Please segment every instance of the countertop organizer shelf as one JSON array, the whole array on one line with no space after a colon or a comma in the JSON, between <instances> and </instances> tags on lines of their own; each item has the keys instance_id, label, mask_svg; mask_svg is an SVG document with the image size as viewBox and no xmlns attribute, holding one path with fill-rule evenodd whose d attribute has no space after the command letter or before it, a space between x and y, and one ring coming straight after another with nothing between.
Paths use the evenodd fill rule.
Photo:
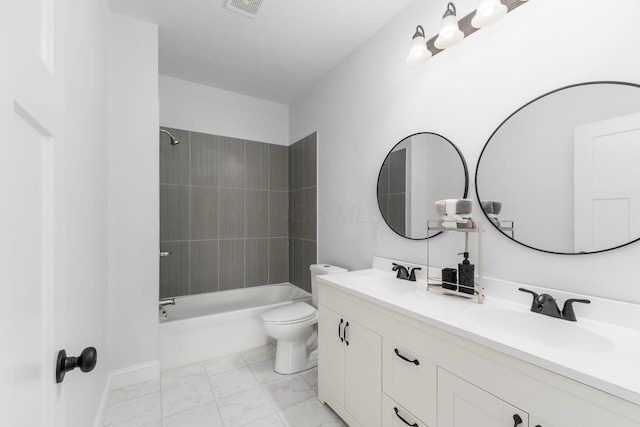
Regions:
<instances>
[{"instance_id":1,"label":"countertop organizer shelf","mask_svg":"<svg viewBox=\"0 0 640 427\"><path fill-rule=\"evenodd\" d=\"M482 303L485 297L482 282L483 277L482 272L482 239L484 231L483 223L469 219L470 220L459 220L454 228L444 227L441 220L431 220L427 221L427 227L428 231L462 233L464 234L464 252L469 252L469 234L477 234L477 259L473 293L468 293L455 290L461 287L469 289L467 286L445 281L441 277L432 276L431 269L428 269L427 280L427 288L439 290L446 294L450 294L472 299L476 299L478 303ZM427 239L427 265L430 266L430 239ZM448 289L447 286L454 287L454 289Z\"/></svg>"}]
</instances>

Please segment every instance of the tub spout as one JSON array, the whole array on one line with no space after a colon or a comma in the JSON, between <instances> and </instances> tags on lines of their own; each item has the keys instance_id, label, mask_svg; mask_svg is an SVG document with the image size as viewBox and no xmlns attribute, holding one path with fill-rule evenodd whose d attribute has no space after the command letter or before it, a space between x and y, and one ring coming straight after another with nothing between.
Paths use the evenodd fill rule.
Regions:
<instances>
[{"instance_id":1,"label":"tub spout","mask_svg":"<svg viewBox=\"0 0 640 427\"><path fill-rule=\"evenodd\" d=\"M159 302L159 308L161 309L166 306L169 305L175 305L175 298L171 297L173 298L169 298L161 299Z\"/></svg>"}]
</instances>

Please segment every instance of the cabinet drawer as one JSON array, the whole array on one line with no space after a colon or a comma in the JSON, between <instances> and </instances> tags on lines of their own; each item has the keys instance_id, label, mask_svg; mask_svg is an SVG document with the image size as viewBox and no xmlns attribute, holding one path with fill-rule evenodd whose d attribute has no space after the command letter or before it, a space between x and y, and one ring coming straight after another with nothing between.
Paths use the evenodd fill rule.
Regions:
<instances>
[{"instance_id":1,"label":"cabinet drawer","mask_svg":"<svg viewBox=\"0 0 640 427\"><path fill-rule=\"evenodd\" d=\"M434 426L429 426L420 420L414 415L396 402L383 393L382 398L382 427L436 427Z\"/></svg>"},{"instance_id":2,"label":"cabinet drawer","mask_svg":"<svg viewBox=\"0 0 640 427\"><path fill-rule=\"evenodd\" d=\"M436 426L437 394L437 366L421 351L414 346L395 339L391 340L385 337L383 341L382 363L383 367L383 391L391 398L417 417L431 426Z\"/></svg>"}]
</instances>

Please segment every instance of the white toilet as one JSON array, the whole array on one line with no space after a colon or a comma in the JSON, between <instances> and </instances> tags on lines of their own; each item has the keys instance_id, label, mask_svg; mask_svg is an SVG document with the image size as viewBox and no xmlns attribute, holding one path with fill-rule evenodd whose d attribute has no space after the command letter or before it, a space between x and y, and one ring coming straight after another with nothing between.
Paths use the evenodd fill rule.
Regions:
<instances>
[{"instance_id":1,"label":"white toilet","mask_svg":"<svg viewBox=\"0 0 640 427\"><path fill-rule=\"evenodd\" d=\"M311 368L317 365L317 334L314 327L318 322L317 305L317 276L331 273L346 272L346 269L326 264L315 264L310 266L311 275L312 305L302 302L297 302L278 307L265 311L260 317L268 335L277 340L274 371L281 374L291 374Z\"/></svg>"}]
</instances>

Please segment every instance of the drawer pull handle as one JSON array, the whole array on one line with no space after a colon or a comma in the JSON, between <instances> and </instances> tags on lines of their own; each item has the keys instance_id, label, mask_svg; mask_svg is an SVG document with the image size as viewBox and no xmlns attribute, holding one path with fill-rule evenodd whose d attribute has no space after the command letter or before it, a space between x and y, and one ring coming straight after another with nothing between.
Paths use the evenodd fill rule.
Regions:
<instances>
[{"instance_id":1,"label":"drawer pull handle","mask_svg":"<svg viewBox=\"0 0 640 427\"><path fill-rule=\"evenodd\" d=\"M513 417L514 423L514 427L517 427L518 425L522 424L523 420L522 419L518 414L514 414Z\"/></svg>"},{"instance_id":2,"label":"drawer pull handle","mask_svg":"<svg viewBox=\"0 0 640 427\"><path fill-rule=\"evenodd\" d=\"M395 354L402 359L410 363L412 363L416 365L416 366L420 364L418 360L417 359L411 360L407 358L400 354L397 348L395 349L394 350Z\"/></svg>"},{"instance_id":3,"label":"drawer pull handle","mask_svg":"<svg viewBox=\"0 0 640 427\"><path fill-rule=\"evenodd\" d=\"M349 322L347 321L344 328L343 333L344 337L344 341L347 346L349 345L349 342L347 340L346 332L349 325Z\"/></svg>"},{"instance_id":4,"label":"drawer pull handle","mask_svg":"<svg viewBox=\"0 0 640 427\"><path fill-rule=\"evenodd\" d=\"M344 343L344 339L341 334L341 326L343 323L345 321L341 318L338 328L338 335L342 343L343 341Z\"/></svg>"},{"instance_id":5,"label":"drawer pull handle","mask_svg":"<svg viewBox=\"0 0 640 427\"><path fill-rule=\"evenodd\" d=\"M394 411L395 411L397 417L407 425L413 427L419 427L417 423L415 423L411 424L402 417L399 413L399 411L397 407L394 407Z\"/></svg>"}]
</instances>

